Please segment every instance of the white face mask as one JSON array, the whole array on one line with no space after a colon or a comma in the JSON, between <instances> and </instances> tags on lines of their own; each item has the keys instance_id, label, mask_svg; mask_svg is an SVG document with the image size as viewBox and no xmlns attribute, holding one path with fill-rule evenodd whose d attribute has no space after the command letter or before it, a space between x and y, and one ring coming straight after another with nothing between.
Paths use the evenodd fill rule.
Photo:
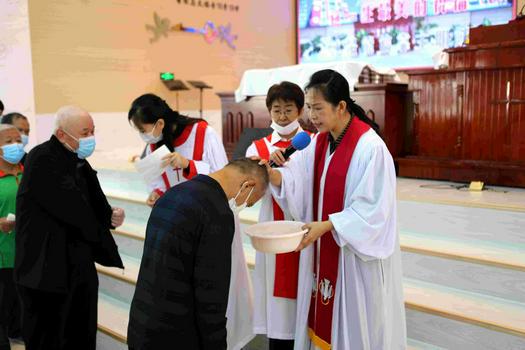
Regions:
<instances>
[{"instance_id":1,"label":"white face mask","mask_svg":"<svg viewBox=\"0 0 525 350\"><path fill-rule=\"evenodd\" d=\"M156 127L157 123L156 122L151 132L147 133L140 133L140 136L145 143L150 144L155 144L161 141L163 137L163 136L162 132L159 136L155 137L153 134L154 131Z\"/></svg>"},{"instance_id":2,"label":"white face mask","mask_svg":"<svg viewBox=\"0 0 525 350\"><path fill-rule=\"evenodd\" d=\"M300 124L298 120L296 118L296 120L285 126L281 126L276 123L277 122L272 122L271 127L274 130L281 135L289 135L299 128Z\"/></svg>"},{"instance_id":3,"label":"white face mask","mask_svg":"<svg viewBox=\"0 0 525 350\"><path fill-rule=\"evenodd\" d=\"M234 214L234 215L238 215L241 211L247 207L247 202L251 195L254 189L254 187L252 187L252 188L246 199L244 203L240 205L237 205L236 200L237 198L240 194L243 188L244 184L243 184L240 189L236 196L228 201L230 209L231 209Z\"/></svg>"}]
</instances>

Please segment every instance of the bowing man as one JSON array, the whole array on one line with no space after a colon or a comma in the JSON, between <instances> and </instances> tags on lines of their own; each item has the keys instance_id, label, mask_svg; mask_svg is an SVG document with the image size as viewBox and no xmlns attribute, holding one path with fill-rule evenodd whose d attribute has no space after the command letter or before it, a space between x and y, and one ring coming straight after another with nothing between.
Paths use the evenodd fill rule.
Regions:
<instances>
[{"instance_id":1,"label":"bowing man","mask_svg":"<svg viewBox=\"0 0 525 350\"><path fill-rule=\"evenodd\" d=\"M150 154L160 146L164 145L172 152L165 157L165 164L169 168L153 183L149 185L151 193L147 201L148 206L154 206L156 201L170 188L193 178L199 174L207 175L223 168L228 162L224 147L217 134L204 120L184 116L175 111L161 98L153 94L146 94L139 97L133 102L128 114L128 119L139 132L141 137L147 144L146 155ZM251 325L252 319L253 301L252 290L241 238L237 210L234 214L236 230L232 245L232 253L231 280L227 314L228 344L228 350L239 350L249 342L254 336Z\"/></svg>"},{"instance_id":2,"label":"bowing man","mask_svg":"<svg viewBox=\"0 0 525 350\"><path fill-rule=\"evenodd\" d=\"M131 306L128 333L129 348L134 350L179 349L206 350L225 350L227 346L226 312L229 292L232 242L235 230L234 212L239 208L252 205L264 195L268 184L268 173L255 160L239 159L232 162L222 169L209 175L198 175L191 180L171 188L158 201L151 213L147 228L143 255L135 292Z\"/></svg>"}]
</instances>

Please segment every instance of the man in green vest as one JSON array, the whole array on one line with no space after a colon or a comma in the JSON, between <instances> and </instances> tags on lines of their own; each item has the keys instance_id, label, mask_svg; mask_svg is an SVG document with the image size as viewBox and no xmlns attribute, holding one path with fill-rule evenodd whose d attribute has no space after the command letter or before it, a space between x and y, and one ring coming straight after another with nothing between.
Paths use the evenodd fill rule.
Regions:
<instances>
[{"instance_id":1,"label":"man in green vest","mask_svg":"<svg viewBox=\"0 0 525 350\"><path fill-rule=\"evenodd\" d=\"M0 350L10 349L8 335L9 327L13 325L12 316L20 314L18 298L16 292L13 274L15 245L15 219L16 197L19 183L21 179L23 168L19 163L25 153L23 147L21 135L17 129L11 125L1 124L0 127Z\"/></svg>"}]
</instances>

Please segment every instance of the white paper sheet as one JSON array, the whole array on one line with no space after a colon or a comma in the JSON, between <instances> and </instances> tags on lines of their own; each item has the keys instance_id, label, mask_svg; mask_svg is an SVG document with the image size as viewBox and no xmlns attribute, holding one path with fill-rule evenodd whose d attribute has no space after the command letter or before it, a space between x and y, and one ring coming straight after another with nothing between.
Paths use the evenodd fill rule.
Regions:
<instances>
[{"instance_id":1,"label":"white paper sheet","mask_svg":"<svg viewBox=\"0 0 525 350\"><path fill-rule=\"evenodd\" d=\"M140 173L147 184L151 183L159 177L165 171L166 167L162 167L162 158L167 155L171 153L167 147L164 145L152 153L139 161L135 162L135 166L138 172Z\"/></svg>"}]
</instances>

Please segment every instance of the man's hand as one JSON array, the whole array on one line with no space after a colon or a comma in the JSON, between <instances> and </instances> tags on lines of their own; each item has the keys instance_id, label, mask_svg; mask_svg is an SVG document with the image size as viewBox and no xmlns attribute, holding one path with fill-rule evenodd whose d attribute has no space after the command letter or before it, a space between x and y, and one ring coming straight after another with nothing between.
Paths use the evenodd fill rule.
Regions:
<instances>
[{"instance_id":1,"label":"man's hand","mask_svg":"<svg viewBox=\"0 0 525 350\"><path fill-rule=\"evenodd\" d=\"M163 160L162 167L165 167L169 165L174 169L184 169L188 167L189 165L189 160L181 155L181 154L177 152L174 152L170 154L163 157L162 160Z\"/></svg>"},{"instance_id":2,"label":"man's hand","mask_svg":"<svg viewBox=\"0 0 525 350\"><path fill-rule=\"evenodd\" d=\"M160 196L157 192L153 191L149 196L146 202L146 203L149 207L153 207L158 199L160 198Z\"/></svg>"},{"instance_id":3,"label":"man's hand","mask_svg":"<svg viewBox=\"0 0 525 350\"><path fill-rule=\"evenodd\" d=\"M9 233L14 230L15 226L15 223L16 222L7 220L7 218L0 218L0 230L1 232L6 234Z\"/></svg>"},{"instance_id":4,"label":"man's hand","mask_svg":"<svg viewBox=\"0 0 525 350\"><path fill-rule=\"evenodd\" d=\"M112 207L113 211L111 221L114 228L118 227L122 225L124 221L125 217L125 213L123 209L115 207Z\"/></svg>"},{"instance_id":5,"label":"man's hand","mask_svg":"<svg viewBox=\"0 0 525 350\"><path fill-rule=\"evenodd\" d=\"M303 226L302 229L307 229L308 231L304 236L301 242L296 251L299 251L305 248L314 242L326 233L330 231L334 228L332 223L329 220L321 222L312 222Z\"/></svg>"}]
</instances>

